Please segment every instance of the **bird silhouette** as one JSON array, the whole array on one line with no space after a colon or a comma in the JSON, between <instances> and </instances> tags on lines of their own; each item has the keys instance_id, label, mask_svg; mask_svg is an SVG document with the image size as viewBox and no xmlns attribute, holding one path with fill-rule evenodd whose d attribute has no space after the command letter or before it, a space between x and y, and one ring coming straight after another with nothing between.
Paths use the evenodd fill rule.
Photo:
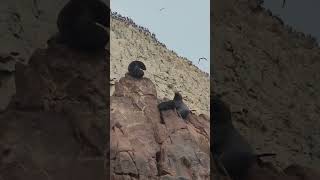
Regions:
<instances>
[{"instance_id":1,"label":"bird silhouette","mask_svg":"<svg viewBox=\"0 0 320 180\"><path fill-rule=\"evenodd\" d=\"M203 57L202 57L200 58L199 59L198 64L201 62L199 61L203 59L207 61L207 59Z\"/></svg>"}]
</instances>

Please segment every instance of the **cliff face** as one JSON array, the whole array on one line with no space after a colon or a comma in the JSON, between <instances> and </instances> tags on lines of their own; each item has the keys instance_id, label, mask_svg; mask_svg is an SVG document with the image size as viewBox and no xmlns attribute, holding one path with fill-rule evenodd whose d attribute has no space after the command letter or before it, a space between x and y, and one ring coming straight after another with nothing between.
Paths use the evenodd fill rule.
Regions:
<instances>
[{"instance_id":1,"label":"cliff face","mask_svg":"<svg viewBox=\"0 0 320 180\"><path fill-rule=\"evenodd\" d=\"M57 15L59 11L64 5L68 1L64 0L51 1L45 0L26 1L22 2L18 0L12 0L8 1L1 1L0 10L1 19L0 23L1 31L1 42L6 45L0 48L0 53L18 52L20 57L25 61L29 59L34 50L37 48L46 46L46 40L53 34L57 31L56 25L56 21Z\"/></svg>"},{"instance_id":2,"label":"cliff face","mask_svg":"<svg viewBox=\"0 0 320 180\"><path fill-rule=\"evenodd\" d=\"M156 83L157 89L161 98L165 97L169 98L173 98L173 90L180 90L185 99L196 113L200 113L209 114L209 79L208 74L203 73L197 68L189 64L186 59L178 57L176 54L167 49L157 42L150 35L146 35L145 32L134 27L132 23L121 21L114 16L111 20L111 64L110 68L112 92L114 88L114 82L119 80L127 70L127 66L132 59L141 59L147 66L146 76ZM0 12L1 18L0 25L1 33L0 40L5 46L0 47L0 54L9 54L13 52L19 53L14 60L26 63L35 49L41 47L46 47L46 42L53 34L57 32L56 21L58 13L68 0L63 0L51 1L47 0L23 2L16 0L1 1ZM0 95L3 99L12 95L10 92L15 92L13 80L12 78L6 87L0 87L0 91L5 92ZM3 102L4 105L0 106L0 111L8 104Z\"/></svg>"},{"instance_id":3,"label":"cliff face","mask_svg":"<svg viewBox=\"0 0 320 180\"><path fill-rule=\"evenodd\" d=\"M15 78L16 94L5 111L0 114L0 178L5 180L14 179L59 179L63 180L72 179L105 179L107 172L105 168L105 151L107 140L106 117L108 116L107 101L108 95L106 91L107 84L105 77L107 64L106 57L101 55L87 55L62 46L36 50L31 57L28 66L18 62L15 66Z\"/></svg>"},{"instance_id":4,"label":"cliff face","mask_svg":"<svg viewBox=\"0 0 320 180\"><path fill-rule=\"evenodd\" d=\"M188 115L186 121L179 117L174 110L162 111L162 121L157 106L159 102L155 85L149 78L144 78L138 80L129 76L121 78L115 85L115 92L110 101L111 105L110 119L111 149L110 155L111 173L111 179L117 180L124 179L168 180L185 179L197 179L210 180L210 154L209 150L210 134L210 123L208 117L202 115L198 116L192 113Z\"/></svg>"},{"instance_id":5,"label":"cliff face","mask_svg":"<svg viewBox=\"0 0 320 180\"><path fill-rule=\"evenodd\" d=\"M105 162L104 147L108 140L106 136L106 124L109 124L107 106L109 98L105 93L108 86L109 77L105 77L108 60L100 55L82 53L51 42L47 46L46 41L56 32L56 18L59 11L67 1L36 1L21 3L17 1L1 2L1 12L4 18L0 25L3 32L0 41L9 44L1 49L0 64L5 68L0 69L0 98L7 100L1 102L0 127L0 179L103 179L110 172L102 166ZM110 121L111 145L111 161L111 174L113 178L168 179L181 179L186 178L209 179L209 133L209 76L197 68L167 49L153 38L126 21L113 17L111 35L112 58L110 63L111 77L117 89L111 99L111 117ZM185 122L173 111L163 112L164 123L160 119L160 114L157 108L160 98L166 97L172 99L174 89L181 91L187 105L198 114L203 113L207 115L198 115L191 113ZM147 66L146 77L142 82L135 81L127 77L120 79L126 73L128 64L133 59L142 60Z\"/></svg>"},{"instance_id":6,"label":"cliff face","mask_svg":"<svg viewBox=\"0 0 320 180\"><path fill-rule=\"evenodd\" d=\"M22 2L18 0L0 1L0 13L1 17L0 24L0 41L2 45L0 49L0 60L10 55L12 59L9 63L13 63L13 69L10 71L14 72L14 64L17 62L27 64L30 57L35 50L40 47L46 47L46 42L53 34L57 32L56 22L57 14L67 1L66 0L48 1L47 0L41 1L28 1ZM0 111L4 110L8 104L12 96L15 92L14 77L14 73L4 76L1 73L0 82L0 99L4 100L0 104ZM2 62L0 66L3 66Z\"/></svg>"},{"instance_id":7,"label":"cliff face","mask_svg":"<svg viewBox=\"0 0 320 180\"><path fill-rule=\"evenodd\" d=\"M209 90L210 84L209 75L201 71L189 61L187 59L180 57L175 53L169 50L163 45L156 40L154 36L142 28L137 26L130 20L121 16L113 15L111 19L111 30L110 34L111 38L111 42L110 46L111 52L111 62L110 67L111 81L111 93L113 93L114 86L112 84L120 79L127 71L128 64L133 60L139 59L146 64L147 70L144 75L155 83L159 98L173 98L175 90L181 91L181 93L190 108L198 114L204 114L209 115L209 108L210 94Z\"/></svg>"},{"instance_id":8,"label":"cliff face","mask_svg":"<svg viewBox=\"0 0 320 180\"><path fill-rule=\"evenodd\" d=\"M214 27L213 31L214 47L213 92L221 94L225 100L231 105L232 113L236 126L258 152L277 152L276 162L282 167L294 162L313 167L320 167L320 135L319 131L320 123L320 86L319 82L320 76L320 51L313 38L304 35L296 32L282 24L281 20L271 15L271 13L261 8L255 0L228 0L224 1L215 1L213 8Z\"/></svg>"}]
</instances>

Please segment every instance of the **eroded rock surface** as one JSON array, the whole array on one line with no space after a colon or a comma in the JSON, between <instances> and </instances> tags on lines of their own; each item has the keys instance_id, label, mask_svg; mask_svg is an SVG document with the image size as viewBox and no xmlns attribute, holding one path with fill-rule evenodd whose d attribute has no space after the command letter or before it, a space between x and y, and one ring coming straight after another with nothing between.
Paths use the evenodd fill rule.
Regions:
<instances>
[{"instance_id":1,"label":"eroded rock surface","mask_svg":"<svg viewBox=\"0 0 320 180\"><path fill-rule=\"evenodd\" d=\"M108 93L106 89L108 80L106 76L108 59L106 54L86 54L66 47L62 45L57 45L44 49L38 49L33 53L28 65L17 63L15 67L15 74L16 94L5 111L0 116L0 180L25 179L59 179L63 180L78 179L105 179L107 173L105 167L105 149L108 142L106 135L108 113L107 108Z\"/></svg>"},{"instance_id":2,"label":"eroded rock surface","mask_svg":"<svg viewBox=\"0 0 320 180\"><path fill-rule=\"evenodd\" d=\"M164 122L161 121L160 114L157 108L159 102L155 85L149 78L135 79L127 75L118 81L115 86L115 92L111 99L110 125L111 141L111 179L159 179L163 180L168 179L210 179L210 158L209 153L210 131L209 118L203 115L197 116L191 113L184 121L174 110L163 111L162 115Z\"/></svg>"},{"instance_id":3,"label":"eroded rock surface","mask_svg":"<svg viewBox=\"0 0 320 180\"><path fill-rule=\"evenodd\" d=\"M114 90L114 82L119 80L127 71L128 64L134 60L140 60L146 65L147 69L144 76L148 78L155 83L159 98L172 97L174 96L174 90L182 91L184 96L184 102L188 103L189 107L197 114L204 114L209 115L210 110L208 105L210 100L210 78L208 73L202 72L199 68L194 65L187 59L182 57L170 50L163 44L158 41L155 35L148 31L147 29L136 24L130 19L121 15L111 14L110 49L111 54L110 75L113 82L110 82L111 94Z\"/></svg>"},{"instance_id":4,"label":"eroded rock surface","mask_svg":"<svg viewBox=\"0 0 320 180\"><path fill-rule=\"evenodd\" d=\"M209 83L209 75L201 71L188 60L167 49L164 45L155 40L151 35L141 28L134 27L132 22L128 21L119 21L119 18L111 17L110 32L111 37L110 41L111 51L111 70L110 68L111 79L110 86L114 89L113 82L119 80L127 70L129 62L139 59L146 63L148 71L146 75L156 84L159 97L161 98L173 96L174 88L185 92L185 97L191 109L196 110L195 112L201 114L201 113L209 115ZM58 31L56 23L59 12L69 0L37 0L21 2L20 0L2 0L0 3L0 13L1 17L0 24L0 33L1 31L0 41L4 44L0 49L0 53L19 53L18 58L22 59L25 64L33 53L38 47L46 48L46 40ZM5 86L14 90L14 86L12 81ZM9 98L1 93L0 98ZM107 4L107 0L100 0Z\"/></svg>"},{"instance_id":5,"label":"eroded rock surface","mask_svg":"<svg viewBox=\"0 0 320 180\"><path fill-rule=\"evenodd\" d=\"M311 37L297 32L282 23L280 19L274 16L268 11L258 6L258 0L227 0L223 1L214 1L213 17L214 27L212 33L215 44L212 48L214 57L213 91L223 96L227 103L231 105L232 115L236 126L258 153L269 152L277 152L275 163L283 169L294 162L309 167L320 167L320 135L319 131L320 123L320 93L319 74L320 64L320 51L315 40Z\"/></svg>"}]
</instances>

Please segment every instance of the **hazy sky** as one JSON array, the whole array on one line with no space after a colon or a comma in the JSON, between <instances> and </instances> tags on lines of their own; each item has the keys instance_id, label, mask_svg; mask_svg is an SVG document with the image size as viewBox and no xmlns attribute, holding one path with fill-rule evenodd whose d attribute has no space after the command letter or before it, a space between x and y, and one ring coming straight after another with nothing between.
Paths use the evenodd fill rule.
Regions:
<instances>
[{"instance_id":1,"label":"hazy sky","mask_svg":"<svg viewBox=\"0 0 320 180\"><path fill-rule=\"evenodd\" d=\"M301 32L307 33L312 35L317 38L317 39L319 43L320 35L320 25L317 20L320 16L320 1L318 0L286 0L286 3L285 8L282 8L282 0L265 0L264 3L264 7L265 7L271 10L273 14L275 14L279 15L284 22L286 24L290 25L295 29Z\"/></svg>"},{"instance_id":2,"label":"hazy sky","mask_svg":"<svg viewBox=\"0 0 320 180\"><path fill-rule=\"evenodd\" d=\"M143 26L149 29L149 31L155 34L158 40L166 45L168 49L173 50L180 56L185 57L193 62L193 64L197 66L204 71L210 73L210 0L111 0L111 10L119 13L124 16L130 17L136 24ZM209 61L201 60L198 65L199 58L204 57Z\"/></svg>"}]
</instances>

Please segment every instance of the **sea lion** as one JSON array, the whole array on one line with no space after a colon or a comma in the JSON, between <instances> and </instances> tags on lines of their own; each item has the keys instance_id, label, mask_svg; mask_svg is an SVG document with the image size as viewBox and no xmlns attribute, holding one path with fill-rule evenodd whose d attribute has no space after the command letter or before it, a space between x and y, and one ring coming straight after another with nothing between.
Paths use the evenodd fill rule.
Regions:
<instances>
[{"instance_id":1,"label":"sea lion","mask_svg":"<svg viewBox=\"0 0 320 180\"><path fill-rule=\"evenodd\" d=\"M107 30L110 26L110 8L106 4L99 0L70 0L59 13L57 21L57 25L59 30L59 33L63 42L72 47L84 50L92 50L103 49L109 40L109 35Z\"/></svg>"},{"instance_id":2,"label":"sea lion","mask_svg":"<svg viewBox=\"0 0 320 180\"><path fill-rule=\"evenodd\" d=\"M252 148L246 140L235 128L232 123L230 107L217 96L214 96L211 101L211 113L213 120L213 149L211 149L215 161L219 169L225 169L227 172L222 171L224 175L229 175L232 179L237 180L243 179L247 174L249 168L262 157L269 156L276 156L273 153L255 154ZM222 165L224 167L219 167Z\"/></svg>"},{"instance_id":3,"label":"sea lion","mask_svg":"<svg viewBox=\"0 0 320 180\"><path fill-rule=\"evenodd\" d=\"M146 67L144 63L140 61L133 61L129 64L128 69L128 74L133 77L138 78L142 78L144 75L144 71L142 70L146 70Z\"/></svg>"},{"instance_id":4,"label":"sea lion","mask_svg":"<svg viewBox=\"0 0 320 180\"><path fill-rule=\"evenodd\" d=\"M158 108L160 112L164 110L176 109L179 115L184 119L186 119L186 118L190 112L190 111L188 107L183 101L181 94L179 92L175 92L175 96L174 96L173 100L165 101L167 102L160 102L162 103L158 104Z\"/></svg>"}]
</instances>

